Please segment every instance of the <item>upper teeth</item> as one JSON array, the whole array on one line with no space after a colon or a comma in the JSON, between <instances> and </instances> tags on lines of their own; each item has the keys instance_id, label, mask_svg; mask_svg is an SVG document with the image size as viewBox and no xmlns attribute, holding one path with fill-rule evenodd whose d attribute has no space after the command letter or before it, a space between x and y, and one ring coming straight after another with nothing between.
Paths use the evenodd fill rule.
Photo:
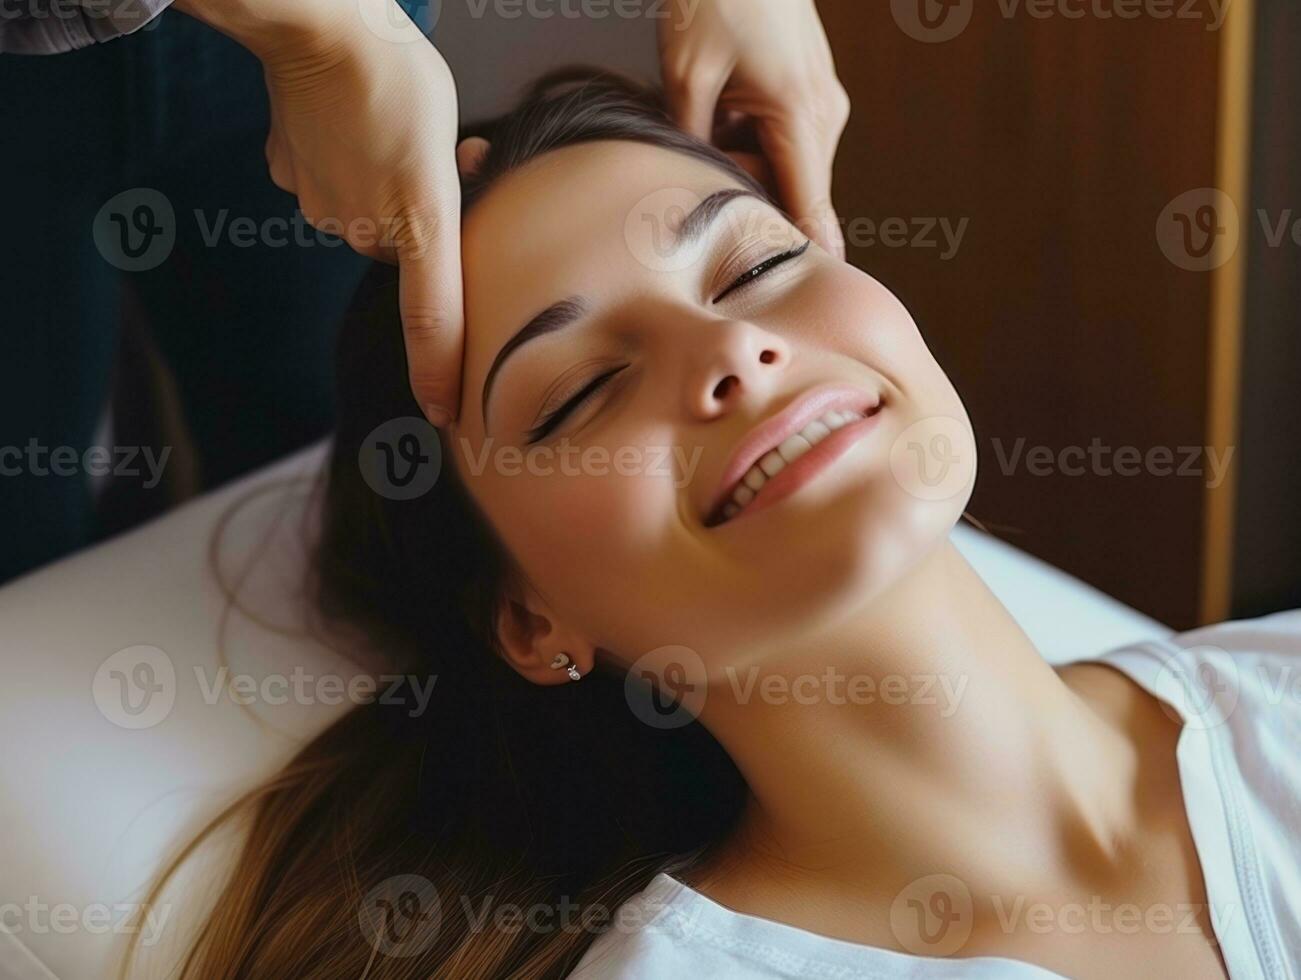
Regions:
<instances>
[{"instance_id":1,"label":"upper teeth","mask_svg":"<svg viewBox=\"0 0 1301 980\"><path fill-rule=\"evenodd\" d=\"M864 412L847 410L829 412L809 423L799 432L789 437L758 460L746 473L723 508L722 513L724 520L731 519L753 500L763 485L829 435L833 431L866 416Z\"/></svg>"}]
</instances>

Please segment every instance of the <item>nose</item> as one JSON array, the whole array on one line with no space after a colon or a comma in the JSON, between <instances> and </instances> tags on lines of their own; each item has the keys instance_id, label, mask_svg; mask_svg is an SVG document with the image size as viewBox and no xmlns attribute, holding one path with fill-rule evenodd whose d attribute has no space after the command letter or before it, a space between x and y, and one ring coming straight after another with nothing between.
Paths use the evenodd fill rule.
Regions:
<instances>
[{"instance_id":1,"label":"nose","mask_svg":"<svg viewBox=\"0 0 1301 980\"><path fill-rule=\"evenodd\" d=\"M690 360L688 382L685 387L686 408L691 417L704 421L726 414L744 399L763 396L785 369L791 358L789 346L782 338L748 321L723 319L702 324L692 336L678 341L687 345Z\"/></svg>"}]
</instances>

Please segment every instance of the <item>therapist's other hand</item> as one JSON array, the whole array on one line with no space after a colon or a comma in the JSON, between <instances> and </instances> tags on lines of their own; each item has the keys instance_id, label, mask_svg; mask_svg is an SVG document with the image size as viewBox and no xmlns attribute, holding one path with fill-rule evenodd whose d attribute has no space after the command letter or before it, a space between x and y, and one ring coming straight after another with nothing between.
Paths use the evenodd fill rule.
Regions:
<instances>
[{"instance_id":1,"label":"therapist's other hand","mask_svg":"<svg viewBox=\"0 0 1301 980\"><path fill-rule=\"evenodd\" d=\"M844 238L830 197L834 157L850 111L850 99L837 76L831 51L813 0L670 0L672 15L660 21L659 44L666 94L675 123L702 139L715 143L719 125L734 125L738 117L751 121L766 163L771 170L781 202L798 226L834 255L845 257Z\"/></svg>"},{"instance_id":2,"label":"therapist's other hand","mask_svg":"<svg viewBox=\"0 0 1301 980\"><path fill-rule=\"evenodd\" d=\"M238 40L263 62L272 120L265 151L273 182L296 196L305 219L316 228L342 238L359 253L399 265L401 312L412 391L429 420L440 427L455 417L458 405L463 341L463 309L460 240L460 189L455 156L458 116L455 83L448 65L394 0L179 0L178 6Z\"/></svg>"}]
</instances>

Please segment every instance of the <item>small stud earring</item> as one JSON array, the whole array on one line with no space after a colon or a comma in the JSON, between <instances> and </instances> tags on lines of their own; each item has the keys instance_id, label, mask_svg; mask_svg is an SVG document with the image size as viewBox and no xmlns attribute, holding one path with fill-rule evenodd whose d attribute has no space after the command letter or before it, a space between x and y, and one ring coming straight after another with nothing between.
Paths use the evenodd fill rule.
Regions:
<instances>
[{"instance_id":1,"label":"small stud earring","mask_svg":"<svg viewBox=\"0 0 1301 980\"><path fill-rule=\"evenodd\" d=\"M551 667L557 669L567 667L567 673L571 680L579 680L582 676L577 668L572 662L568 654L561 652L552 660Z\"/></svg>"}]
</instances>

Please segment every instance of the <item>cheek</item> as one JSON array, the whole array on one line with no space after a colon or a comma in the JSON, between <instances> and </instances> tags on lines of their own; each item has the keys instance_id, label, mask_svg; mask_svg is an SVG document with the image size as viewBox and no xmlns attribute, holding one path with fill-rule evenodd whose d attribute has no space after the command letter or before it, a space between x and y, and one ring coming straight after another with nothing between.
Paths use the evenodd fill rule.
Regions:
<instances>
[{"instance_id":1,"label":"cheek","mask_svg":"<svg viewBox=\"0 0 1301 980\"><path fill-rule=\"evenodd\" d=\"M782 313L782 328L812 359L854 378L872 377L883 386L888 407L877 434L855 451L839 483L831 482L809 498L808 521L791 521L789 527L774 527L777 553L791 555L811 546L819 560L799 569L800 596L786 595L785 614L799 598L809 601L808 617L816 616L819 601L831 610L843 598L846 608L884 591L916 559L951 529L961 515L975 480L975 444L966 410L948 377L932 355L909 311L885 286L853 267L837 262L802 284ZM746 565L764 568L764 576L775 575L767 566L763 547L744 541L737 547Z\"/></svg>"},{"instance_id":2,"label":"cheek","mask_svg":"<svg viewBox=\"0 0 1301 980\"><path fill-rule=\"evenodd\" d=\"M908 370L915 371L924 366L934 371L934 362L909 312L887 288L870 276L844 263L828 264L822 274L811 278L790 300L805 338L809 343L845 355L863 363L895 382Z\"/></svg>"},{"instance_id":3,"label":"cheek","mask_svg":"<svg viewBox=\"0 0 1301 980\"><path fill-rule=\"evenodd\" d=\"M573 445L567 454L539 452L534 458L533 472L496 480L491 492L490 512L512 554L535 583L544 583L549 597L566 608L593 633L608 637L606 618L615 613L628 614L629 590L662 579L667 568L682 564L673 543L688 534L677 513L682 475L673 465L671 450L623 443L623 448L607 445Z\"/></svg>"},{"instance_id":4,"label":"cheek","mask_svg":"<svg viewBox=\"0 0 1301 980\"><path fill-rule=\"evenodd\" d=\"M881 376L892 389L896 408L914 420L935 417L951 418L968 426L966 412L955 389L929 349L913 317L899 299L877 280L845 263L833 263L792 297L803 341L813 347L833 352L859 362Z\"/></svg>"}]
</instances>

